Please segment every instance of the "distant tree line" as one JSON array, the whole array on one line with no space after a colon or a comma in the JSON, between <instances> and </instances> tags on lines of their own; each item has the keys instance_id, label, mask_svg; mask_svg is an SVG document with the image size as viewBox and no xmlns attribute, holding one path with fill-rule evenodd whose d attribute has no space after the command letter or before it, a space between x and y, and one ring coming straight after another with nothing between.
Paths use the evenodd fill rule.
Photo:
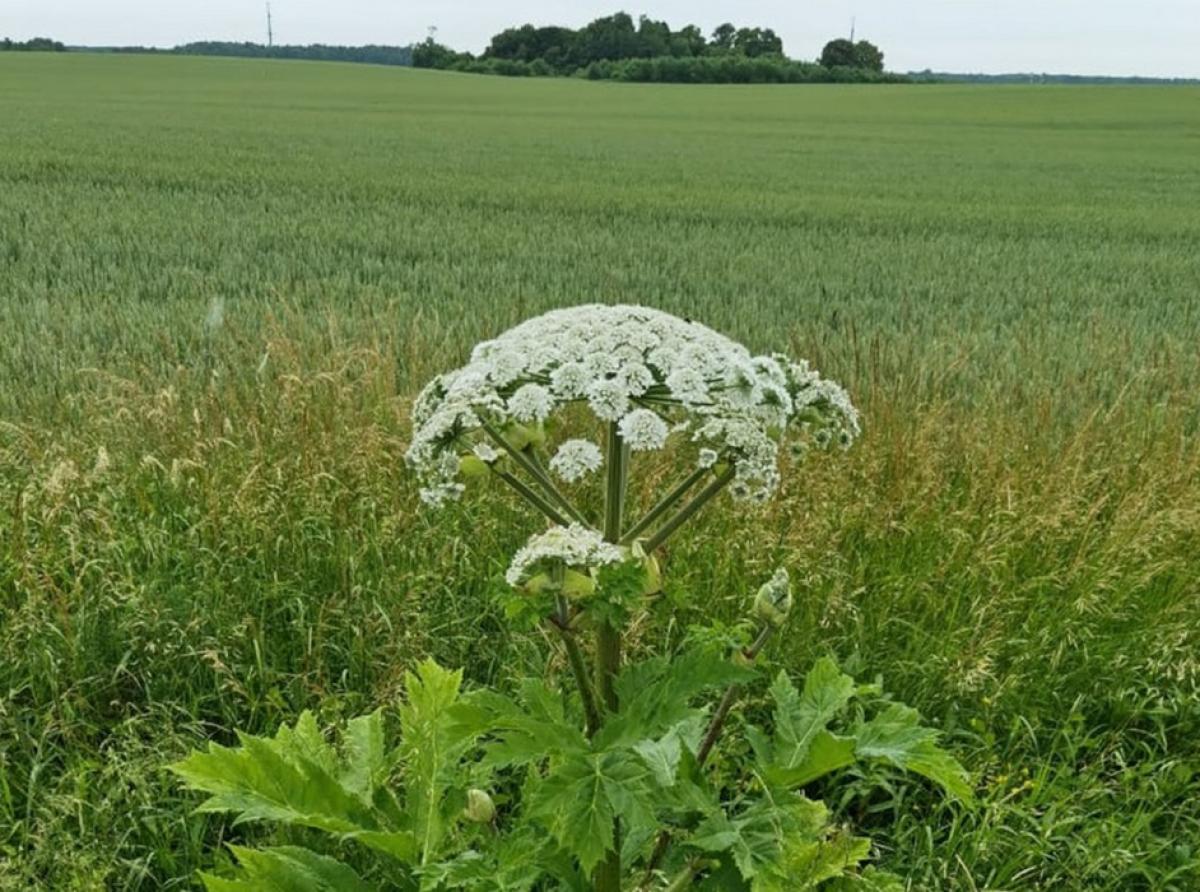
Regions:
<instances>
[{"instance_id":1,"label":"distant tree line","mask_svg":"<svg viewBox=\"0 0 1200 892\"><path fill-rule=\"evenodd\" d=\"M297 59L304 60L349 62L405 66L412 65L413 47L381 45L347 46L317 44L305 45L267 45L251 42L199 41L164 49L135 46L88 48L93 51L125 53L168 54L252 58Z\"/></svg>"},{"instance_id":2,"label":"distant tree line","mask_svg":"<svg viewBox=\"0 0 1200 892\"><path fill-rule=\"evenodd\" d=\"M622 12L597 19L580 29L553 26L539 27L529 24L504 30L495 36L481 56L455 51L430 38L412 49L414 66L514 76L574 75L592 79L708 83L768 83L905 81L905 77L883 73L883 53L868 41L831 40L816 63L789 60L784 54L782 39L770 28L720 25L707 38L695 24L674 31L667 23L642 15L636 24L631 16Z\"/></svg>"},{"instance_id":3,"label":"distant tree line","mask_svg":"<svg viewBox=\"0 0 1200 892\"><path fill-rule=\"evenodd\" d=\"M14 41L8 38L0 39L0 51L35 52L64 52L68 49L63 43L44 37L36 37L26 41Z\"/></svg>"},{"instance_id":4,"label":"distant tree line","mask_svg":"<svg viewBox=\"0 0 1200 892\"><path fill-rule=\"evenodd\" d=\"M1200 85L1200 78L1175 78L1144 76L1122 76L1080 75L1024 72L993 74L941 72L926 69L918 72L909 72L908 76L916 81L934 83L1027 84L1114 85Z\"/></svg>"}]
</instances>

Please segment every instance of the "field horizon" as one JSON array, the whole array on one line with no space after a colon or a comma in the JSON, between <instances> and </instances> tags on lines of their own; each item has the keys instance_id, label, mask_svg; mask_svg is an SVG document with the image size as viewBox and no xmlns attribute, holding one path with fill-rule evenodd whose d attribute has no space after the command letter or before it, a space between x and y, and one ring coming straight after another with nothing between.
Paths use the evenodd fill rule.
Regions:
<instances>
[{"instance_id":1,"label":"field horizon","mask_svg":"<svg viewBox=\"0 0 1200 892\"><path fill-rule=\"evenodd\" d=\"M0 54L0 685L0 889L193 889L195 871L229 863L220 845L265 839L267 830L202 814L163 767L207 739L230 741L235 727L262 734L312 708L326 725L399 700L403 672L428 655L465 670L470 684L497 683L534 650L501 622L506 557L531 531L496 490L438 516L417 509L417 486L403 463L411 398L430 376L462 364L472 345L546 309L585 303L640 303L698 320L761 351L788 350L846 385L865 415L861 444L790 469L780 498L759 512L720 506L666 555L667 601L639 627L638 649L666 649L706 614L730 621L779 562L800 581L794 626L770 662L800 673L825 654L919 708L978 779L981 807L971 814L915 788L850 787L836 814L873 838L875 859L919 889L1180 890L1200 885L1200 448L1200 214L1200 88L1182 86L662 85L489 77L349 63L71 54Z\"/></svg>"}]
</instances>

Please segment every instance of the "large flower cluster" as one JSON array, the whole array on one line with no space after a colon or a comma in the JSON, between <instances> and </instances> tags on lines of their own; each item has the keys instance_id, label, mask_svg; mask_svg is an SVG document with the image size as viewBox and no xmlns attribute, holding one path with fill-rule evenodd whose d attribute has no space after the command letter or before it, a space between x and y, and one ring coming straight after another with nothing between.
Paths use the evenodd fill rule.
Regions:
<instances>
[{"instance_id":1,"label":"large flower cluster","mask_svg":"<svg viewBox=\"0 0 1200 892\"><path fill-rule=\"evenodd\" d=\"M432 380L419 396L413 408L414 435L406 458L423 478L422 498L434 505L459 495L459 457L489 439L482 430L505 432L515 425L538 425L564 404L585 403L600 421L614 422L633 450L662 449L673 432L689 428L704 467L726 462L736 473L731 491L737 498L766 499L778 484L778 446L790 424L817 442L847 445L859 434L858 414L843 389L802 363L780 355L754 356L743 346L702 325L645 307L587 305L550 312L529 320L474 348L469 364ZM577 447L560 461L569 480L597 462Z\"/></svg>"}]
</instances>

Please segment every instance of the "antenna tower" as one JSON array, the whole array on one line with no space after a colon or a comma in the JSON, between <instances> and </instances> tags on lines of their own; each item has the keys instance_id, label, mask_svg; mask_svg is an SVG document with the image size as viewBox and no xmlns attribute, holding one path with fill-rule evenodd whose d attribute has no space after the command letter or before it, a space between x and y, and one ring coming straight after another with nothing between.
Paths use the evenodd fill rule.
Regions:
<instances>
[{"instance_id":1,"label":"antenna tower","mask_svg":"<svg viewBox=\"0 0 1200 892\"><path fill-rule=\"evenodd\" d=\"M273 47L273 34L271 8L269 1L266 5L267 30L268 34L268 47Z\"/></svg>"}]
</instances>

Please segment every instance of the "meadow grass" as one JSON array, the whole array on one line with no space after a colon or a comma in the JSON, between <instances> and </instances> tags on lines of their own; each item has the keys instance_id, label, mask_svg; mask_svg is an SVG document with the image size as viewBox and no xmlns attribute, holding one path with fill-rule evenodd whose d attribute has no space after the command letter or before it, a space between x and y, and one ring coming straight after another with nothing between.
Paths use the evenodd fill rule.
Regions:
<instances>
[{"instance_id":1,"label":"meadow grass","mask_svg":"<svg viewBox=\"0 0 1200 892\"><path fill-rule=\"evenodd\" d=\"M638 626L638 646L663 648L710 615L730 621L780 560L804 583L791 630L770 658L799 672L825 652L924 711L980 779L982 807L972 814L899 784L892 795L865 781L833 805L873 836L880 861L921 889L1193 889L1200 886L1200 449L1200 253L1200 91L1192 88L908 86L696 87L505 79L362 66L204 59L21 54L0 60L0 889L187 889L194 870L220 859L218 844L260 832L199 814L162 767L204 739L271 730L307 706L329 720L397 701L402 672L429 653L485 683L537 658L529 641L506 630L498 601L508 554L532 529L501 492L481 492L441 515L421 511L403 462L409 398L430 374L460 364L473 343L549 307L592 301L642 302L703 321L760 349L786 348L847 385L865 413L866 437L853 451L793 468L780 498L759 514L719 505L670 549L667 599Z\"/></svg>"}]
</instances>

